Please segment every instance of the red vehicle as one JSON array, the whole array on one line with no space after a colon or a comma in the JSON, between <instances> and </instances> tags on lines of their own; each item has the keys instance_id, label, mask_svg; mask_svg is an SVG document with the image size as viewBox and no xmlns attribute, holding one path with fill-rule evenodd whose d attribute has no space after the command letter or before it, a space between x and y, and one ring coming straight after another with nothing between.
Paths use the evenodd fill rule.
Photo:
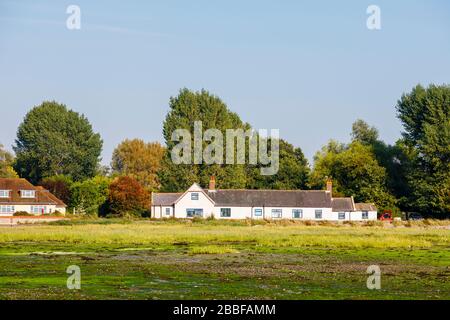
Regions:
<instances>
[{"instance_id":1,"label":"red vehicle","mask_svg":"<svg viewBox=\"0 0 450 320\"><path fill-rule=\"evenodd\" d=\"M392 215L392 211L390 210L384 210L380 217L379 218L380 221L387 221L392 222L393 220Z\"/></svg>"}]
</instances>

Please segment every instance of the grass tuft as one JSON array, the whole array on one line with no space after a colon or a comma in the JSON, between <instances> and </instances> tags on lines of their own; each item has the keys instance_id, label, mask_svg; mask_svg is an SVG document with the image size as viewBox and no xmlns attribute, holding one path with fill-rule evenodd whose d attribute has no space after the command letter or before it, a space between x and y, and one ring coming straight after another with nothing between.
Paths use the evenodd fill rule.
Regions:
<instances>
[{"instance_id":1,"label":"grass tuft","mask_svg":"<svg viewBox=\"0 0 450 320\"><path fill-rule=\"evenodd\" d=\"M210 245L206 245L208 246L197 246L189 248L189 253L192 254L221 254L236 253L240 253L237 250L230 247L224 246Z\"/></svg>"}]
</instances>

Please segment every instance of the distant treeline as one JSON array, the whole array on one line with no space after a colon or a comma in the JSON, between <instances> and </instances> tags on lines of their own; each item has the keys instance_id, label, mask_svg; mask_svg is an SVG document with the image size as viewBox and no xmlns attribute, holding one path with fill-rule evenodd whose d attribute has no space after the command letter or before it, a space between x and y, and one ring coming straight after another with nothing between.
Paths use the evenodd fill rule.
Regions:
<instances>
[{"instance_id":1,"label":"distant treeline","mask_svg":"<svg viewBox=\"0 0 450 320\"><path fill-rule=\"evenodd\" d=\"M148 192L158 191L173 192L183 191L195 181L207 187L210 175L216 176L217 188L284 189L323 189L327 178L332 178L334 183L334 196L354 196L357 202L374 202L380 210L391 209L395 212L418 212L425 216L450 217L450 85L431 85L426 88L418 85L409 93L402 95L395 107L403 127L402 138L391 146L380 140L377 129L360 120L356 120L351 129L351 143L343 143L331 140L316 153L313 165L309 164L301 149L282 139L279 140L279 170L275 175L267 176L261 175L259 165L241 164L175 164L171 161L170 152L176 143L171 140L173 130L182 128L193 131L194 121L202 121L204 130L215 127L224 133L226 129L248 129L252 127L241 120L238 114L231 112L221 99L204 90L196 93L183 88L176 97L171 97L169 103L170 109L163 124L164 146L156 142L147 143L140 139L126 140L120 143L114 151L110 167L100 166L100 157L103 142L99 134L94 132L87 118L54 101L46 101L30 110L19 127L14 147L15 157L7 152L0 146L0 177L23 177L36 184L43 185L62 199L76 212L95 214L146 214ZM144 188L137 193L130 186L136 183ZM125 205L131 193L133 205Z\"/></svg>"}]
</instances>

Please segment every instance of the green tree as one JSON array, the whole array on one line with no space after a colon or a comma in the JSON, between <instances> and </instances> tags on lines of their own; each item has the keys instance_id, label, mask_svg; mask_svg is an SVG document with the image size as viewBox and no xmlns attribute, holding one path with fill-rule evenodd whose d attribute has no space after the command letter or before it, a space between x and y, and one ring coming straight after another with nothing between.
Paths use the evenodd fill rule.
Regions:
<instances>
[{"instance_id":1,"label":"green tree","mask_svg":"<svg viewBox=\"0 0 450 320\"><path fill-rule=\"evenodd\" d=\"M394 145L389 145L379 139L378 134L378 130L374 127L369 125L364 121L359 119L352 125L352 140L360 143L371 148L379 165L386 169L386 185L389 192L400 201L398 203L400 209L405 210L407 201L404 201L410 193L407 181L407 171L410 165L411 156L411 151L407 148L402 140L397 141Z\"/></svg>"},{"instance_id":2,"label":"green tree","mask_svg":"<svg viewBox=\"0 0 450 320\"><path fill-rule=\"evenodd\" d=\"M252 189L282 189L286 190L299 189L306 189L307 187L309 172L308 162L300 148L296 148L291 144L281 139L279 140L279 169L277 173L278 174L266 176L260 174L260 165L248 166L247 171L247 188Z\"/></svg>"},{"instance_id":3,"label":"green tree","mask_svg":"<svg viewBox=\"0 0 450 320\"><path fill-rule=\"evenodd\" d=\"M71 194L71 208L73 208L75 214L79 214L98 215L103 213L102 209L105 205L109 195L109 191L110 179L102 176L98 176L93 178L78 182L73 183L70 190Z\"/></svg>"},{"instance_id":4,"label":"green tree","mask_svg":"<svg viewBox=\"0 0 450 320\"><path fill-rule=\"evenodd\" d=\"M170 110L164 122L163 129L163 133L167 149L163 158L163 168L159 173L160 180L162 184L162 190L167 191L185 191L192 183L197 182L206 186L211 175L216 175L219 188L244 188L246 184L246 174L245 165L231 164L224 164L220 165L216 164L208 165L204 163L200 164L174 164L170 155L172 149L178 142L172 141L172 133L177 129L186 129L190 131L193 145L194 133L194 121L202 121L203 132L208 129L213 128L220 130L222 132L225 143L226 139L225 129L247 129L251 126L242 122L237 114L230 111L225 104L217 97L204 90L200 92L193 92L186 89L180 91L179 95L170 99ZM224 146L223 152L224 158L226 154ZM203 148L208 144L204 143Z\"/></svg>"},{"instance_id":5,"label":"green tree","mask_svg":"<svg viewBox=\"0 0 450 320\"><path fill-rule=\"evenodd\" d=\"M36 184L43 178L58 175L67 175L76 181L95 176L98 167L102 146L102 141L99 134L94 133L91 126L86 117L68 109L65 105L47 101L32 109L25 117L18 129L16 142L14 148L16 155L15 169L21 177L25 178Z\"/></svg>"},{"instance_id":6,"label":"green tree","mask_svg":"<svg viewBox=\"0 0 450 320\"><path fill-rule=\"evenodd\" d=\"M157 175L162 166L162 159L165 149L158 142L150 143L146 143L139 139L128 140L128 139L120 143L116 148L113 153L111 166L114 174L130 176L134 178L150 191L157 191L160 187L160 183Z\"/></svg>"},{"instance_id":7,"label":"green tree","mask_svg":"<svg viewBox=\"0 0 450 320\"><path fill-rule=\"evenodd\" d=\"M450 216L450 85L430 85L427 89L418 84L409 94L404 94L398 102L396 107L398 116L404 126L403 138L404 144L411 149L411 163L407 175L408 182L411 193L408 199L410 209L421 212L426 215L445 216Z\"/></svg>"},{"instance_id":8,"label":"green tree","mask_svg":"<svg viewBox=\"0 0 450 320\"><path fill-rule=\"evenodd\" d=\"M0 144L0 178L17 178L18 176L12 166L13 164L14 158L12 154L5 150L2 144Z\"/></svg>"},{"instance_id":9,"label":"green tree","mask_svg":"<svg viewBox=\"0 0 450 320\"><path fill-rule=\"evenodd\" d=\"M356 202L374 202L381 209L395 207L395 198L388 191L386 187L386 172L384 168L379 165L371 148L362 144L357 140L346 146L340 145L334 142L330 142L322 151L316 154L314 168L311 178L313 187L319 186L323 188L327 177L333 178L333 195L354 196Z\"/></svg>"},{"instance_id":10,"label":"green tree","mask_svg":"<svg viewBox=\"0 0 450 320\"><path fill-rule=\"evenodd\" d=\"M358 119L353 123L352 128L352 132L351 136L353 141L358 141L363 144L366 145L374 145L377 141L378 143L378 130L374 127L369 126L364 120Z\"/></svg>"}]
</instances>

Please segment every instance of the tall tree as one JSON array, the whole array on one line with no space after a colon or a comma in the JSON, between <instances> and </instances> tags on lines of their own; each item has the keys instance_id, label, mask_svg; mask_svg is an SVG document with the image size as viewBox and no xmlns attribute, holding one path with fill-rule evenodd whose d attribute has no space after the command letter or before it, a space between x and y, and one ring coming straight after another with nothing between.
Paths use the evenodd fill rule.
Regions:
<instances>
[{"instance_id":1,"label":"tall tree","mask_svg":"<svg viewBox=\"0 0 450 320\"><path fill-rule=\"evenodd\" d=\"M405 210L407 202L406 200L410 192L407 182L406 173L409 167L411 151L404 144L402 140L397 141L394 145L389 145L379 139L378 134L378 130L374 127L369 125L364 121L359 119L354 122L352 129L352 140L360 143L371 148L379 165L386 169L386 185L389 192L399 200L398 205L400 209Z\"/></svg>"},{"instance_id":2,"label":"tall tree","mask_svg":"<svg viewBox=\"0 0 450 320\"><path fill-rule=\"evenodd\" d=\"M418 84L409 94L404 94L398 102L396 107L398 115L404 127L403 137L404 143L412 149L412 160L411 167L408 173L408 182L412 193L408 201L412 209L419 211L426 215L445 216L450 216L450 85L430 85L427 89Z\"/></svg>"},{"instance_id":3,"label":"tall tree","mask_svg":"<svg viewBox=\"0 0 450 320\"><path fill-rule=\"evenodd\" d=\"M113 153L111 166L114 173L121 175L129 176L134 178L146 188L150 191L157 191L160 187L160 183L157 175L162 165L162 160L165 149L158 142L146 143L139 139L129 140L127 139L119 144L116 148Z\"/></svg>"},{"instance_id":4,"label":"tall tree","mask_svg":"<svg viewBox=\"0 0 450 320\"><path fill-rule=\"evenodd\" d=\"M374 127L369 126L364 120L360 119L358 119L353 123L352 128L352 134L351 134L353 141L358 141L363 144L367 145L371 145L375 144L378 140L378 130Z\"/></svg>"},{"instance_id":5,"label":"tall tree","mask_svg":"<svg viewBox=\"0 0 450 320\"><path fill-rule=\"evenodd\" d=\"M68 109L65 105L47 101L32 109L25 117L18 129L16 143L14 147L17 158L14 167L21 177L26 178L36 184L43 178L56 175L67 175L76 181L94 176L98 167L102 146L102 141L99 134L93 132L92 127L86 117Z\"/></svg>"},{"instance_id":6,"label":"tall tree","mask_svg":"<svg viewBox=\"0 0 450 320\"><path fill-rule=\"evenodd\" d=\"M198 121L202 121L202 133L208 129L214 128L222 132L225 143L226 129L247 129L251 127L247 124L243 123L237 114L232 112L227 108L226 104L217 97L204 90L200 92L193 92L186 89L181 89L179 95L170 99L170 110L164 122L163 129L163 133L167 148L163 162L163 169L159 174L164 191L183 191L194 182L198 182L206 186L211 175L216 175L218 187L225 188L244 188L246 184L245 164L205 164L204 162L195 165L192 157L192 164L175 164L171 156L171 150L180 142L172 141L172 133L177 129L187 129L191 134L191 145L194 145L194 122ZM205 141L201 147L205 148L207 144ZM224 146L223 151L224 160L226 154Z\"/></svg>"},{"instance_id":7,"label":"tall tree","mask_svg":"<svg viewBox=\"0 0 450 320\"><path fill-rule=\"evenodd\" d=\"M334 195L355 196L355 201L362 202L373 202L377 204L379 209L392 208L395 204L395 198L387 191L386 184L386 172L384 168L379 165L371 148L362 144L356 140L347 146L341 145L331 142L318 153L315 157L314 169L310 179L313 187L323 187L327 177L333 178L333 189Z\"/></svg>"},{"instance_id":8,"label":"tall tree","mask_svg":"<svg viewBox=\"0 0 450 320\"><path fill-rule=\"evenodd\" d=\"M13 164L14 158L12 154L5 150L2 144L0 144L0 178L14 178L18 177L12 166Z\"/></svg>"},{"instance_id":9,"label":"tall tree","mask_svg":"<svg viewBox=\"0 0 450 320\"><path fill-rule=\"evenodd\" d=\"M252 189L282 189L286 190L299 189L306 189L307 187L309 172L308 162L300 148L297 148L280 138L279 145L279 169L277 173L273 175L260 175L260 165L247 167L247 188Z\"/></svg>"}]
</instances>

